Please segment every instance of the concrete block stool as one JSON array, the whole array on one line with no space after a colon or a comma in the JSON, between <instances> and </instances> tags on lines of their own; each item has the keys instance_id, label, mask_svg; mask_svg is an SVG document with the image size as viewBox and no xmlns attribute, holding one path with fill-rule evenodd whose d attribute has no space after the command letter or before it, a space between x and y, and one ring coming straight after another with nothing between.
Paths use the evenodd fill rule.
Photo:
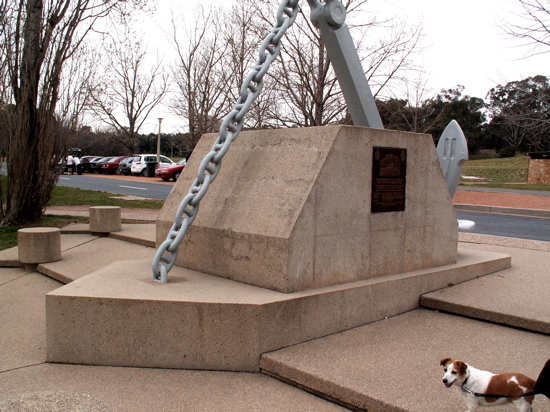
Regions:
<instances>
[{"instance_id":1,"label":"concrete block stool","mask_svg":"<svg viewBox=\"0 0 550 412\"><path fill-rule=\"evenodd\" d=\"M59 228L39 227L27 228L18 230L18 247L19 261L26 265L33 265L37 264L57 261L61 260L61 237Z\"/></svg>"},{"instance_id":2,"label":"concrete block stool","mask_svg":"<svg viewBox=\"0 0 550 412\"><path fill-rule=\"evenodd\" d=\"M117 232L121 230L121 208L117 206L97 206L89 208L89 217L90 231L93 233L106 234L112 232Z\"/></svg>"}]
</instances>

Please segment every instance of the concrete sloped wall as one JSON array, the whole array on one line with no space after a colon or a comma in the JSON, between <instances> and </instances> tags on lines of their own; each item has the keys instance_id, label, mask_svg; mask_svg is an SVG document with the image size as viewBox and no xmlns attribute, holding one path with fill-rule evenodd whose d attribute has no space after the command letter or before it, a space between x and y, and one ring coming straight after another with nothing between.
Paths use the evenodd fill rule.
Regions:
<instances>
[{"instance_id":1,"label":"concrete sloped wall","mask_svg":"<svg viewBox=\"0 0 550 412\"><path fill-rule=\"evenodd\" d=\"M199 213L180 248L177 265L207 273L278 291L288 293L449 264L456 261L458 236L456 219L448 191L431 137L427 135L347 126L330 126L311 128L242 132L224 158L220 173L201 202ZM406 195L405 212L371 213L371 192L373 147L407 148ZM157 222L157 243L163 242L173 221L178 205L191 186L200 162L210 149L217 135L205 135L199 142L187 166L166 202Z\"/></svg>"}]
</instances>

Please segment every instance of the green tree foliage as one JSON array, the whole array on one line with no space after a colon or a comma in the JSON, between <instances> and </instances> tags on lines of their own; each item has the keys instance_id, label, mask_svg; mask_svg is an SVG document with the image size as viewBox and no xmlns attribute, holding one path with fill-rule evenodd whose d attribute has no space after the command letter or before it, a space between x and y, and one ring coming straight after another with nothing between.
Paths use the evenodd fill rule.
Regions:
<instances>
[{"instance_id":1,"label":"green tree foliage","mask_svg":"<svg viewBox=\"0 0 550 412\"><path fill-rule=\"evenodd\" d=\"M474 153L481 149L484 144L486 133L484 124L486 120L485 114L483 113L484 103L482 99L476 97L462 96L463 86L458 86L454 89L442 90L437 96L424 101L417 107L410 105L407 100L391 99L385 102L377 102L382 119L386 128L396 130L400 130L431 134L436 144L443 131L450 121L454 119L459 123L467 138L470 152Z\"/></svg>"},{"instance_id":2,"label":"green tree foliage","mask_svg":"<svg viewBox=\"0 0 550 412\"><path fill-rule=\"evenodd\" d=\"M391 99L385 102L377 101L378 109L383 122L386 128L394 130L400 130L421 133L427 133L432 125L432 107L427 104L416 106L409 104L408 100L404 99Z\"/></svg>"},{"instance_id":3,"label":"green tree foliage","mask_svg":"<svg viewBox=\"0 0 550 412\"><path fill-rule=\"evenodd\" d=\"M490 90L488 108L491 118L489 125L491 140L497 149L504 147L510 147L524 151L545 151L550 150L550 82L547 77L539 75L519 81L508 82L505 86L500 85Z\"/></svg>"},{"instance_id":4,"label":"green tree foliage","mask_svg":"<svg viewBox=\"0 0 550 412\"><path fill-rule=\"evenodd\" d=\"M483 111L485 105L483 100L476 97L467 96L462 96L464 86L458 86L454 89L442 90L436 98L428 102L428 105L432 107L431 114L433 121L433 126L427 131L433 135L435 141L438 141L443 131L450 121L455 120L459 123L468 141L468 145L470 153L475 153L482 148L486 134L484 124L486 121L486 117Z\"/></svg>"}]
</instances>

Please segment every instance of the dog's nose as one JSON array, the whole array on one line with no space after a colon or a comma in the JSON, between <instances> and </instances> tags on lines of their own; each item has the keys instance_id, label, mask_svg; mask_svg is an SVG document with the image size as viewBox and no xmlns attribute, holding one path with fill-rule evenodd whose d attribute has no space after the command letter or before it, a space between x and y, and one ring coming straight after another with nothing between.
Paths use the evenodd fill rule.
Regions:
<instances>
[{"instance_id":1,"label":"dog's nose","mask_svg":"<svg viewBox=\"0 0 550 412\"><path fill-rule=\"evenodd\" d=\"M448 380L447 382L447 379L443 379L443 383L446 384L447 384Z\"/></svg>"}]
</instances>

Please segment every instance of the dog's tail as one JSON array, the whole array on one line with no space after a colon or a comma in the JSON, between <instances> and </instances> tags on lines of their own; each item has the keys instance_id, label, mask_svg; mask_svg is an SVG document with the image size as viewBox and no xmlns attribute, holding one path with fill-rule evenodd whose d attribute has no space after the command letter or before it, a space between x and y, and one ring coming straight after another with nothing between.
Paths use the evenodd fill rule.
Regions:
<instances>
[{"instance_id":1,"label":"dog's tail","mask_svg":"<svg viewBox=\"0 0 550 412\"><path fill-rule=\"evenodd\" d=\"M534 388L534 393L542 394L550 398L550 359L549 359L541 371L536 381Z\"/></svg>"}]
</instances>

